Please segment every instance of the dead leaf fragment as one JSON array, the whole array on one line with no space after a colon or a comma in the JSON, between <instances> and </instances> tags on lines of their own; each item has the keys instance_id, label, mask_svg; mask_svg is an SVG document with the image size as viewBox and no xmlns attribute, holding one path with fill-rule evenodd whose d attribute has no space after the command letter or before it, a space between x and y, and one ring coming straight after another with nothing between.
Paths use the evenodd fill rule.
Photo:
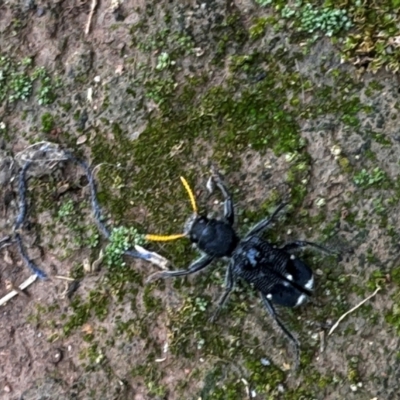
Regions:
<instances>
[{"instance_id":1,"label":"dead leaf fragment","mask_svg":"<svg viewBox=\"0 0 400 400\"><path fill-rule=\"evenodd\" d=\"M80 135L82 136L78 137L76 144L79 145L84 144L87 140L87 136L85 135Z\"/></svg>"},{"instance_id":2,"label":"dead leaf fragment","mask_svg":"<svg viewBox=\"0 0 400 400\"><path fill-rule=\"evenodd\" d=\"M60 195L66 192L70 187L69 183L66 183L62 185L57 188L57 194Z\"/></svg>"},{"instance_id":3,"label":"dead leaf fragment","mask_svg":"<svg viewBox=\"0 0 400 400\"><path fill-rule=\"evenodd\" d=\"M115 70L115 73L118 75L122 75L124 68L123 64L119 64L119 66L118 64Z\"/></svg>"},{"instance_id":4,"label":"dead leaf fragment","mask_svg":"<svg viewBox=\"0 0 400 400\"><path fill-rule=\"evenodd\" d=\"M82 326L82 332L88 335L94 334L93 333L93 328L90 324L86 324Z\"/></svg>"},{"instance_id":5,"label":"dead leaf fragment","mask_svg":"<svg viewBox=\"0 0 400 400\"><path fill-rule=\"evenodd\" d=\"M11 258L10 254L8 250L6 250L4 256L4 260L7 264L11 265L13 264L13 260Z\"/></svg>"}]
</instances>

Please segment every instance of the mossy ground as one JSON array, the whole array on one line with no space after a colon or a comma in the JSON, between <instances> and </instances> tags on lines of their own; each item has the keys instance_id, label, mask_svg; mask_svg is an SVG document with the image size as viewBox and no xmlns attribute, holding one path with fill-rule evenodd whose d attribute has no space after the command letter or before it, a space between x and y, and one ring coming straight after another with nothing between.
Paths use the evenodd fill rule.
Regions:
<instances>
[{"instance_id":1,"label":"mossy ground","mask_svg":"<svg viewBox=\"0 0 400 400\"><path fill-rule=\"evenodd\" d=\"M132 398L133 394L152 399L236 399L250 397L258 399L369 399L377 395L389 398L399 379L393 371L397 362L396 346L399 329L398 212L399 188L397 114L400 99L392 75L362 76L351 65L342 63L338 51L349 52L348 43L362 28L357 24L347 37L335 30L333 40L340 44L337 50L321 32L318 41L304 31L310 22L295 18L281 19L282 2L269 1L266 8L253 3L225 8L221 1L192 8L176 2L152 3L137 9L124 4L125 21L95 23L92 43L67 31L81 21L78 15L59 23L57 41L64 44L65 71L54 59L47 69L39 69L31 62L11 58L4 47L0 66L11 81L0 93L4 114L0 119L0 132L9 143L10 154L38 139L56 141L89 159L96 168L100 202L111 225L135 227L141 232L178 233L192 210L178 176L184 175L192 185L202 210L223 212L217 195L208 200L205 188L211 160L220 167L234 196L240 234L271 212L283 198L290 204L266 237L277 244L296 238L317 241L343 254L342 259L308 250L301 255L316 273L317 288L313 302L297 310L279 310L283 320L300 339L302 351L300 371L292 372L292 349L271 322L253 289L240 282L216 324L208 323L224 285L225 263L221 261L194 277L144 285L145 279L156 267L130 259L123 265L103 266L100 272L85 274L83 265L98 260L101 247L105 247L90 216L89 196L83 174L71 165L50 176L30 180L30 214L34 221L31 233L44 251L42 264L81 282L69 296L63 284L54 278L32 290L33 300L24 312L28 327L42 333L45 340L33 339L28 345L49 352L61 346L75 365L74 384L64 390L81 398ZM172 261L174 268L186 267L197 255L185 239L163 245L146 244ZM380 286L379 295L346 318L331 337L326 337L330 327L343 313ZM346 2L341 7L355 23L364 5ZM22 35L32 22L26 16L26 25L14 24L8 34ZM62 6L51 6L46 15L51 20L68 11ZM374 5L368 19L382 25ZM56 375L69 370L64 360L57 365ZM396 52L385 64L395 70ZM24 383L30 386L35 378L27 376ZM105 4L96 13L107 13ZM38 360L45 356L34 350ZM9 320L14 315L11 302ZM23 302L17 298L16 310Z\"/></svg>"}]
</instances>

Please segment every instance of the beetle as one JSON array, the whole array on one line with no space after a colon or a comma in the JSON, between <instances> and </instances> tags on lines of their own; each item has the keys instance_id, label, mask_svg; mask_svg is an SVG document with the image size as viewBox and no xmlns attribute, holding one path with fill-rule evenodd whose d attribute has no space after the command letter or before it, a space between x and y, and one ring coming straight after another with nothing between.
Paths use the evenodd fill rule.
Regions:
<instances>
[{"instance_id":1,"label":"beetle","mask_svg":"<svg viewBox=\"0 0 400 400\"><path fill-rule=\"evenodd\" d=\"M274 304L281 306L293 308L304 304L312 294L314 287L314 276L310 267L303 261L295 256L293 252L306 246L310 246L327 253L333 253L321 245L309 241L295 240L278 247L261 237L264 232L287 203L281 203L272 214L255 225L243 238L239 238L233 226L235 217L232 198L219 173L213 166L211 179L218 187L224 198L224 214L222 219L207 218L198 214L194 196L186 180L180 177L189 195L194 213L186 222L183 234L167 236L151 235L146 235L146 240L163 241L172 240L186 236L203 253L202 257L192 263L187 270L163 271L151 275L147 281L160 277L164 278L190 275L204 269L216 258L230 258L225 279L225 290L218 303L217 308L210 321L214 321L231 294L237 280L241 279L253 285L255 289L259 291L263 303L268 312L284 334L294 345L296 358L295 363L296 369L299 363L300 349L299 342L281 321L275 310Z\"/></svg>"}]
</instances>

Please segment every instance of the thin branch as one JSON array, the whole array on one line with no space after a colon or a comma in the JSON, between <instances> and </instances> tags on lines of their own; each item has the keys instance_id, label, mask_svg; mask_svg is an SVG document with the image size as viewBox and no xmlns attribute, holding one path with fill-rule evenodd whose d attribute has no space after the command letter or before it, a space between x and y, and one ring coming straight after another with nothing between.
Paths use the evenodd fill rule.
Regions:
<instances>
[{"instance_id":1,"label":"thin branch","mask_svg":"<svg viewBox=\"0 0 400 400\"><path fill-rule=\"evenodd\" d=\"M70 277L58 275L55 275L54 278L60 279L64 280L71 281L71 282L77 280L75 279Z\"/></svg>"},{"instance_id":2,"label":"thin branch","mask_svg":"<svg viewBox=\"0 0 400 400\"><path fill-rule=\"evenodd\" d=\"M337 327L342 320L348 315L357 309L361 306L366 302L376 295L381 289L382 288L378 287L373 294L372 294L362 301L357 305L342 315L334 325L333 325L328 334L329 337Z\"/></svg>"},{"instance_id":3,"label":"thin branch","mask_svg":"<svg viewBox=\"0 0 400 400\"><path fill-rule=\"evenodd\" d=\"M87 23L85 30L85 34L87 35L88 34L90 30L91 22L95 9L97 5L97 0L92 0L91 8L90 11Z\"/></svg>"},{"instance_id":4,"label":"thin branch","mask_svg":"<svg viewBox=\"0 0 400 400\"><path fill-rule=\"evenodd\" d=\"M0 299L0 306L4 305L11 299L19 293L17 292L22 291L32 284L34 282L35 282L38 277L37 274L33 274L18 287L19 290L13 290L7 294L7 295Z\"/></svg>"}]
</instances>

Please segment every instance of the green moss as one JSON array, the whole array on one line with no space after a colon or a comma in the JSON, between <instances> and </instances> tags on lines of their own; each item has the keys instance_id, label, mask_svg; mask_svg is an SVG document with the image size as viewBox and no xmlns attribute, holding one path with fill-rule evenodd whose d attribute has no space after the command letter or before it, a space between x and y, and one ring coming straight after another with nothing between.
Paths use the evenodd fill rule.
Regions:
<instances>
[{"instance_id":1,"label":"green moss","mask_svg":"<svg viewBox=\"0 0 400 400\"><path fill-rule=\"evenodd\" d=\"M343 172L347 173L351 173L352 171L352 167L348 158L344 157L339 157L338 162L340 166L343 171Z\"/></svg>"},{"instance_id":2,"label":"green moss","mask_svg":"<svg viewBox=\"0 0 400 400\"><path fill-rule=\"evenodd\" d=\"M226 376L225 366L220 364L216 364L214 368L207 373L204 379L204 385L198 396L203 399L222 400L233 400L239 398L237 396L244 397L245 395L243 384L240 383L235 375L231 373ZM224 383L220 384L222 380Z\"/></svg>"},{"instance_id":3,"label":"green moss","mask_svg":"<svg viewBox=\"0 0 400 400\"><path fill-rule=\"evenodd\" d=\"M134 377L138 377L144 380L146 386L149 394L157 396L165 397L167 393L167 389L163 385L158 382L164 377L164 372L161 368L157 368L157 363L151 362L134 367L131 371L131 375Z\"/></svg>"},{"instance_id":4,"label":"green moss","mask_svg":"<svg viewBox=\"0 0 400 400\"><path fill-rule=\"evenodd\" d=\"M229 68L232 73L243 71L246 72L250 70L255 59L256 55L252 54L248 55L247 54L245 55L232 55L229 59L230 63Z\"/></svg>"},{"instance_id":5,"label":"green moss","mask_svg":"<svg viewBox=\"0 0 400 400\"><path fill-rule=\"evenodd\" d=\"M42 131L45 133L50 133L51 131L54 127L54 117L49 113L44 113L41 118L42 126Z\"/></svg>"},{"instance_id":6,"label":"green moss","mask_svg":"<svg viewBox=\"0 0 400 400\"><path fill-rule=\"evenodd\" d=\"M252 25L249 29L249 33L250 39L255 40L260 38L264 34L267 27L270 23L271 22L269 18L264 17L260 17L256 19L255 20Z\"/></svg>"},{"instance_id":7,"label":"green moss","mask_svg":"<svg viewBox=\"0 0 400 400\"><path fill-rule=\"evenodd\" d=\"M388 188L390 186L390 182L388 177L386 173L378 167L373 168L375 169L369 170L363 169L354 175L354 182L359 186L363 188L376 187L377 185Z\"/></svg>"},{"instance_id":8,"label":"green moss","mask_svg":"<svg viewBox=\"0 0 400 400\"><path fill-rule=\"evenodd\" d=\"M60 106L65 112L69 112L72 108L73 107L71 103L69 102L65 103L61 103Z\"/></svg>"},{"instance_id":9,"label":"green moss","mask_svg":"<svg viewBox=\"0 0 400 400\"><path fill-rule=\"evenodd\" d=\"M331 38L332 42L341 53L343 58L362 70L366 69L375 72L384 67L394 72L399 71L399 51L391 40L397 31L397 15L393 6L399 2L395 0L384 0L376 2L369 6L357 0L352 0L339 4L333 4L330 0L321 3L299 1L289 5L281 0L256 0L261 5L270 7L270 11L274 10L276 14L276 19L281 21L273 25L278 29L283 20L288 20L289 30L292 34L292 41L312 44L323 34ZM368 63L360 63L359 54L368 54ZM343 31L348 31L351 27L351 31L343 37Z\"/></svg>"},{"instance_id":10,"label":"green moss","mask_svg":"<svg viewBox=\"0 0 400 400\"><path fill-rule=\"evenodd\" d=\"M282 370L278 368L271 365L269 366L264 366L256 355L248 356L244 364L249 372L249 379L258 395L264 394L268 394L277 393L277 386L282 383L285 379L285 375Z\"/></svg>"},{"instance_id":11,"label":"green moss","mask_svg":"<svg viewBox=\"0 0 400 400\"><path fill-rule=\"evenodd\" d=\"M356 357L352 357L348 362L348 367L347 378L350 383L356 384L360 382L360 378L358 370L358 365L359 361Z\"/></svg>"},{"instance_id":12,"label":"green moss","mask_svg":"<svg viewBox=\"0 0 400 400\"><path fill-rule=\"evenodd\" d=\"M75 329L82 326L89 321L92 316L95 317L101 321L103 321L107 315L110 300L109 296L106 292L102 292L95 290L91 290L88 294L86 301L83 301L80 296L75 296L71 303L72 314L68 318L63 327L63 331L66 336L70 335Z\"/></svg>"},{"instance_id":13,"label":"green moss","mask_svg":"<svg viewBox=\"0 0 400 400\"><path fill-rule=\"evenodd\" d=\"M144 289L143 300L145 307L147 313L151 313L158 312L158 313L163 310L163 305L161 299L159 298L154 297L151 293L152 289L150 285L146 285Z\"/></svg>"},{"instance_id":14,"label":"green moss","mask_svg":"<svg viewBox=\"0 0 400 400\"><path fill-rule=\"evenodd\" d=\"M375 141L385 147L388 147L392 145L392 143L385 135L380 133L372 132L372 134L371 134Z\"/></svg>"},{"instance_id":15,"label":"green moss","mask_svg":"<svg viewBox=\"0 0 400 400\"><path fill-rule=\"evenodd\" d=\"M34 83L38 82L36 93L37 101L39 105L48 104L52 103L56 97L56 91L61 85L59 79L53 79L44 67L37 67L33 69L33 62L32 58L28 57L21 60L17 60L5 54L0 54L0 103L7 101L11 103L21 100L26 101L31 97L34 92Z\"/></svg>"},{"instance_id":16,"label":"green moss","mask_svg":"<svg viewBox=\"0 0 400 400\"><path fill-rule=\"evenodd\" d=\"M391 270L390 275L391 281L393 282L400 287L400 267L396 267Z\"/></svg>"},{"instance_id":17,"label":"green moss","mask_svg":"<svg viewBox=\"0 0 400 400\"><path fill-rule=\"evenodd\" d=\"M109 266L110 270L114 271L119 268L125 268L126 264L124 261L123 256L126 251L133 248L135 244L139 245L143 245L145 240L144 235L139 233L138 230L133 227L128 228L123 226L118 227L114 227L111 231L108 244L105 249L105 259L108 266Z\"/></svg>"}]
</instances>

